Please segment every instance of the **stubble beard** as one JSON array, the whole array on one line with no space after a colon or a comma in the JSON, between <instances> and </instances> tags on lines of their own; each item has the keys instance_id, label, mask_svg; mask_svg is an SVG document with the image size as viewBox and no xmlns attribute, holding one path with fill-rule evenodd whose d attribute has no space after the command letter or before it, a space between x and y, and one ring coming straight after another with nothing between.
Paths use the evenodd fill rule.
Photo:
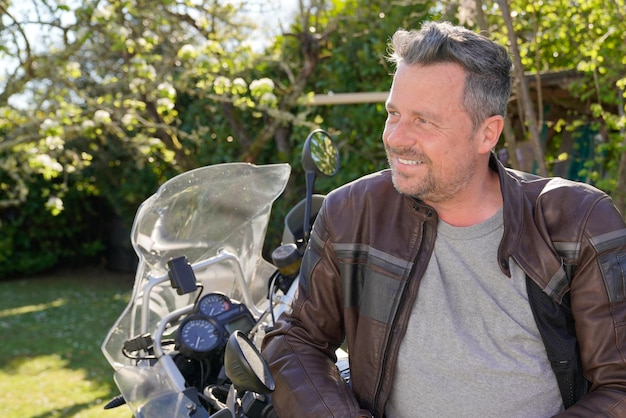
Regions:
<instances>
[{"instance_id":1,"label":"stubble beard","mask_svg":"<svg viewBox=\"0 0 626 418\"><path fill-rule=\"evenodd\" d=\"M431 161L422 155L417 156L415 153L404 152L387 148L387 153L388 163L392 172L392 182L396 190L400 193L430 203L437 203L444 202L453 198L468 184L475 170L477 164L476 159L466 160L461 166L453 168L453 170L458 170L459 175L447 180L442 178L436 179ZM420 176L409 176L396 169L391 160L399 156L402 158L421 160L426 170L424 174Z\"/></svg>"},{"instance_id":2,"label":"stubble beard","mask_svg":"<svg viewBox=\"0 0 626 418\"><path fill-rule=\"evenodd\" d=\"M411 176L407 176L402 173L397 171L393 166L391 166L392 174L392 181L395 188L399 193L422 200L428 200L428 197L434 195L435 189L430 171L425 176L418 178Z\"/></svg>"},{"instance_id":3,"label":"stubble beard","mask_svg":"<svg viewBox=\"0 0 626 418\"><path fill-rule=\"evenodd\" d=\"M424 155L416 153L412 151L386 147L386 152L389 166L392 172L392 182L396 190L402 194L424 200L423 199L431 194L435 191L435 186L432 175L432 169L429 162ZM401 158L422 161L420 164L427 168L427 172L422 177L409 176L396 169L392 161L397 157Z\"/></svg>"}]
</instances>

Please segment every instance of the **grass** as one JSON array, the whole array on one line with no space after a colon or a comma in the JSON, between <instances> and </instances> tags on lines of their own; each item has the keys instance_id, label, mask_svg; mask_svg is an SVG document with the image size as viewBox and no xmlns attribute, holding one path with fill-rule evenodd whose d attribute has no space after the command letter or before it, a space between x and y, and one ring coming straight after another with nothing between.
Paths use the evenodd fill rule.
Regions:
<instances>
[{"instance_id":1,"label":"grass","mask_svg":"<svg viewBox=\"0 0 626 418\"><path fill-rule=\"evenodd\" d=\"M127 406L105 411L103 407L111 398L119 393L113 381L113 371L100 351L100 346L108 330L127 304L132 287L133 274L115 274L101 269L88 269L59 273L40 277L0 282L0 409L2 417L11 418L77 417L86 418L129 418L133 416Z\"/></svg>"}]
</instances>

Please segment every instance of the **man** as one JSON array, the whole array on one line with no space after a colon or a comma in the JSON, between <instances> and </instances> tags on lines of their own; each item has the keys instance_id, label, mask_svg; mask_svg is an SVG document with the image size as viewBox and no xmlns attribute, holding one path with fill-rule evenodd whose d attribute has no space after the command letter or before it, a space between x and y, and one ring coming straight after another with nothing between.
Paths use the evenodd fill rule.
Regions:
<instances>
[{"instance_id":1,"label":"man","mask_svg":"<svg viewBox=\"0 0 626 418\"><path fill-rule=\"evenodd\" d=\"M398 31L391 41L391 59L397 66L386 107L388 115L382 137L391 169L370 175L330 192L316 221L301 270L299 293L290 315L283 315L275 330L267 335L262 349L278 385L272 399L279 417L547 417L557 415L575 417L626 417L626 224L608 196L590 186L561 179L545 179L503 168L492 153L500 135L509 94L511 61L504 48L473 32L445 23L428 23L419 31ZM347 386L334 368L334 351L345 341L350 355L351 381Z\"/></svg>"}]
</instances>

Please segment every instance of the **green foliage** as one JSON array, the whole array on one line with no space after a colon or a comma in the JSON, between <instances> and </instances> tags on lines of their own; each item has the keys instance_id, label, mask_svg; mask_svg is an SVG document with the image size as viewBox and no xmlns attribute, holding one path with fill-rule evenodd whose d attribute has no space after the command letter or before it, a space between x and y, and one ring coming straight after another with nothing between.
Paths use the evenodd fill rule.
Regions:
<instances>
[{"instance_id":1,"label":"green foliage","mask_svg":"<svg viewBox=\"0 0 626 418\"><path fill-rule=\"evenodd\" d=\"M623 154L624 128L626 121L624 114L624 86L619 84L626 74L624 70L624 58L626 54L626 9L623 1L584 0L575 2L556 0L550 2L529 0L514 0L509 2L524 67L527 73L548 72L567 70L577 70L579 78L569 85L571 96L577 100L569 103L579 108L577 115L572 113L568 122L571 128L582 127L601 135L601 140L596 141L595 157L585 163L585 169L577 175L610 193L619 193L618 166ZM502 18L496 13L488 15L494 37L504 43L507 36L500 31ZM547 161L558 157L558 147L547 148ZM592 134L588 142L595 143ZM555 139L560 141L560 134Z\"/></svg>"},{"instance_id":2,"label":"green foliage","mask_svg":"<svg viewBox=\"0 0 626 418\"><path fill-rule=\"evenodd\" d=\"M375 1L333 1L326 12L308 21L306 26L314 33L327 35L321 53L321 60L315 74L307 84L306 90L312 94L353 93L358 92L385 92L389 89L394 69L386 62L387 44L391 35L399 28L417 28L423 20L429 19L432 4L428 2L413 4ZM303 105L293 110L331 133L340 146L342 163L340 171L336 177L320 180L320 189L336 187L360 176L386 167L387 163L381 140L382 130L386 116L383 103L366 103L362 104L311 107ZM301 45L295 36L278 37L275 47L280 49L285 61L298 63L298 52ZM296 176L303 178L299 170L299 149L310 128L304 127L300 129L294 129L290 138L293 156L290 160L295 169ZM302 21L296 21L290 33L297 33L302 29Z\"/></svg>"},{"instance_id":3,"label":"green foliage","mask_svg":"<svg viewBox=\"0 0 626 418\"><path fill-rule=\"evenodd\" d=\"M254 61L254 54L244 41L252 28L239 17L236 6L229 2L168 0L159 2L106 0L94 2L31 2L26 8L35 17L31 18L19 12L4 16L0 36L6 43L0 54L8 65L2 69L0 101L0 161L0 206L8 213L2 223L4 258L13 260L5 274L25 273L50 267L101 249L91 242L107 240L101 237L87 240L82 231L93 230L93 222L77 216L83 203L99 196L98 226L120 218L129 225L139 204L157 189L160 184L177 173L207 164L239 159L251 140L242 141L243 124L223 117L222 106L231 105L255 119L260 108L272 109L277 103L266 83L245 82L243 91L235 76ZM45 28L48 35L35 47L32 28ZM232 90L225 91L223 81L235 80ZM61 245L61 240L73 241L71 246ZM73 199L73 195L82 197L81 203ZM242 127L233 133L232 124Z\"/></svg>"},{"instance_id":4,"label":"green foliage","mask_svg":"<svg viewBox=\"0 0 626 418\"><path fill-rule=\"evenodd\" d=\"M398 4L393 2L376 1L358 2L351 1L343 2L335 1L332 13L337 22L337 29L329 39L329 56L321 67L315 80L311 85L311 90L319 94L325 93L364 92L385 92L389 90L394 69L386 60L388 42L392 34L399 28L418 29L421 21L431 18L431 3L427 2ZM387 167L387 162L381 139L382 131L386 117L383 103L360 104L318 107L312 113L311 118L323 120L323 125L335 133L341 146L342 167L334 185L340 184L363 175Z\"/></svg>"},{"instance_id":5,"label":"green foliage","mask_svg":"<svg viewBox=\"0 0 626 418\"><path fill-rule=\"evenodd\" d=\"M280 52L282 58L280 65L267 63L264 68L265 74L272 77L279 86L289 86L288 75L281 70L286 62L296 67L302 67L302 36L298 37L305 27L320 43L320 60L314 75L306 84L304 93L319 94L388 91L393 71L384 58L390 36L400 27L411 28L419 27L421 21L429 18L431 3L409 4L377 1L333 1L315 15L299 16L286 35L277 37L268 54ZM272 248L282 229L282 221L287 210L304 197L304 175L300 162L302 146L307 135L313 127L321 127L330 132L340 149L341 167L336 176L329 178L319 178L316 183L316 192L325 193L360 176L385 168L387 162L381 139L382 131L386 116L383 103L373 103L327 106L309 106L303 97L299 105L289 109L298 118L312 122L313 126L293 126L289 129L287 154L279 154L272 147L266 150L267 161L277 160L289 162L292 166L292 179L286 192L275 205L268 235L268 246Z\"/></svg>"},{"instance_id":6,"label":"green foliage","mask_svg":"<svg viewBox=\"0 0 626 418\"><path fill-rule=\"evenodd\" d=\"M589 182L603 189L613 196L619 208L626 214L626 154L623 147L626 118L624 79L624 67L626 52L626 8L623 1L583 0L575 2L564 0L545 1L535 0L507 0L510 13L503 17L500 7L505 3L499 0L483 1L480 11L467 2L453 0L445 2L449 14L458 18L462 24L477 27L482 20L481 28L495 40L506 46L509 42L508 34L502 30L505 17L511 19L524 72L540 87L538 74L560 73L562 87L570 91L569 97L560 94L550 97L550 91L542 87L543 96L538 96L533 99L538 124L543 131L542 143L548 168L554 169L557 164L569 166L568 177ZM560 147L573 137L577 142L565 153ZM562 109L559 115L552 115L546 103L554 104ZM553 135L549 141L544 141L547 132ZM518 145L526 138L515 138ZM522 119L522 125L530 123Z\"/></svg>"},{"instance_id":7,"label":"green foliage","mask_svg":"<svg viewBox=\"0 0 626 418\"><path fill-rule=\"evenodd\" d=\"M74 189L67 193L64 204L66 207L62 211L44 210L51 200L44 194L35 195L46 183L42 180L31 187L31 194L26 202L18 208L11 207L0 210L0 279L43 272L59 265L76 266L99 264L104 251L105 226L98 219L99 201Z\"/></svg>"},{"instance_id":8,"label":"green foliage","mask_svg":"<svg viewBox=\"0 0 626 418\"><path fill-rule=\"evenodd\" d=\"M418 28L423 20L442 18L476 26L479 16L469 3L454 0L441 2L397 2L341 0L311 1L263 53L253 49L248 41L253 25L246 22L233 2L208 0L186 1L107 0L94 2L32 2L33 8L44 7L47 13L38 13L40 27L51 27L49 42L36 48L22 28L28 26L19 14L7 15L0 33L0 55L8 64L0 81L0 205L1 215L0 264L14 259L12 272L26 271L70 260L102 256L103 235L84 236L84 231L120 218L129 225L139 204L169 177L199 166L234 161L259 163L290 162L293 168L292 181L275 208L269 240L279 236L284 212L304 196L304 179L299 160L303 140L316 126L330 131L340 146L342 165L337 177L318 180L316 191L323 193L365 174L387 167L381 136L385 117L383 103L313 106L306 99L314 94L388 91L394 70L385 59L388 39L397 28ZM625 188L616 175L623 150L626 28L623 2L514 0L509 3L525 70L529 73L577 69L582 76L570 91L585 105L565 118L545 121L544 127L557 133L545 147L549 166L583 156L582 149L563 153L561 145L577 130L593 130L603 137L597 142L599 159L588 162L580 176L612 193ZM507 43L497 1L482 3L489 33L497 42ZM87 204L91 208L89 218L80 210Z\"/></svg>"}]
</instances>

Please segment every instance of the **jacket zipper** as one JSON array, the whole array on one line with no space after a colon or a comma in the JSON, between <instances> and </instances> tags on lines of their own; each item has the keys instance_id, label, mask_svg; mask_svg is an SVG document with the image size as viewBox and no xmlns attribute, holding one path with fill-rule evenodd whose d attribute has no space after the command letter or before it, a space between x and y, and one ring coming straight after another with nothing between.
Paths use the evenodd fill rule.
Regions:
<instances>
[{"instance_id":1,"label":"jacket zipper","mask_svg":"<svg viewBox=\"0 0 626 418\"><path fill-rule=\"evenodd\" d=\"M391 334L398 319L399 314L403 309L407 302L410 285L410 279L414 274L417 267L417 260L419 259L424 247L424 243L426 240L427 222L424 220L422 239L419 245L420 247L414 259L413 267L409 273L407 278L406 285L402 291L401 299L395 312L389 330L385 347L382 353L383 359L381 373L376 389L373 400L374 416L384 416L384 407L382 411L378 411L378 405L384 379L388 356L386 355L389 351L392 339ZM415 286L418 286L424 273L428 262L422 268L423 270L420 275L416 280ZM434 238L433 240L430 258L434 249ZM414 205L413 209L419 212L419 207ZM432 216L432 212L428 212L427 216ZM416 289L416 299L418 290Z\"/></svg>"}]
</instances>

